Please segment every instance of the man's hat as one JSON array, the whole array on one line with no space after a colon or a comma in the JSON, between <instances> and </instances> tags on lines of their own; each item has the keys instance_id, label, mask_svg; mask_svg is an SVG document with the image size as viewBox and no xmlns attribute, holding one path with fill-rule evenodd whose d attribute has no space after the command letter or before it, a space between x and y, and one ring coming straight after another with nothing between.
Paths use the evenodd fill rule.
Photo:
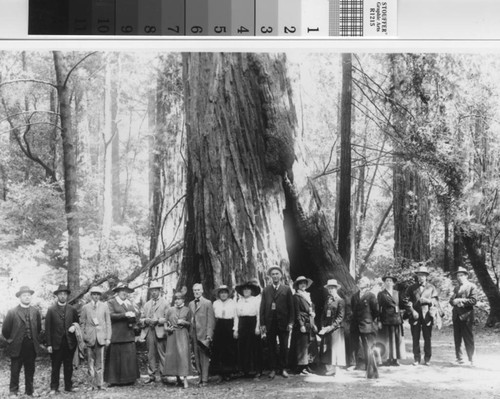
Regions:
<instances>
[{"instance_id":1,"label":"man's hat","mask_svg":"<svg viewBox=\"0 0 500 399\"><path fill-rule=\"evenodd\" d=\"M262 289L258 286L249 281L247 282L237 286L235 289L238 293L239 294L243 296L243 290L247 288L248 288L251 290L252 294L252 296L256 296L260 294L261 290Z\"/></svg>"},{"instance_id":2,"label":"man's hat","mask_svg":"<svg viewBox=\"0 0 500 399\"><path fill-rule=\"evenodd\" d=\"M148 288L148 290L152 290L157 289L161 291L162 289L163 291L163 287L160 283L156 282L154 283L152 283Z\"/></svg>"},{"instance_id":3,"label":"man's hat","mask_svg":"<svg viewBox=\"0 0 500 399\"><path fill-rule=\"evenodd\" d=\"M90 294L96 293L100 295L103 295L104 291L100 287L96 286L94 287L93 287L89 290Z\"/></svg>"},{"instance_id":4,"label":"man's hat","mask_svg":"<svg viewBox=\"0 0 500 399\"><path fill-rule=\"evenodd\" d=\"M66 285L62 284L58 286L57 290L56 290L52 293L57 296L60 292L67 292L68 296L69 294L70 296L71 292Z\"/></svg>"},{"instance_id":5,"label":"man's hat","mask_svg":"<svg viewBox=\"0 0 500 399\"><path fill-rule=\"evenodd\" d=\"M386 275L382 277L382 281L385 282L386 279L392 279L394 283L395 281L396 283L397 279L395 276L389 274L387 275Z\"/></svg>"},{"instance_id":6,"label":"man's hat","mask_svg":"<svg viewBox=\"0 0 500 399\"><path fill-rule=\"evenodd\" d=\"M339 287L340 285L337 281L336 279L329 279L327 282L327 283L324 287L332 286Z\"/></svg>"},{"instance_id":7,"label":"man's hat","mask_svg":"<svg viewBox=\"0 0 500 399\"><path fill-rule=\"evenodd\" d=\"M228 292L229 297L232 293L232 292L231 288L226 285L221 285L213 291L215 296L218 297L221 291L225 291Z\"/></svg>"},{"instance_id":8,"label":"man's hat","mask_svg":"<svg viewBox=\"0 0 500 399\"><path fill-rule=\"evenodd\" d=\"M268 270L267 272L269 276L273 270L278 270L281 274L282 275L283 275L283 271L282 270L279 266L275 265L276 266L271 266Z\"/></svg>"},{"instance_id":9,"label":"man's hat","mask_svg":"<svg viewBox=\"0 0 500 399\"><path fill-rule=\"evenodd\" d=\"M467 275L468 277L469 275L470 274L468 270L461 266L455 271L450 273L450 275L457 275L459 273L463 273Z\"/></svg>"},{"instance_id":10,"label":"man's hat","mask_svg":"<svg viewBox=\"0 0 500 399\"><path fill-rule=\"evenodd\" d=\"M296 290L298 286L298 283L302 282L306 282L307 286L306 285L306 289L310 287L313 282L311 279L307 278L304 276L300 276L299 275L293 284L293 286Z\"/></svg>"},{"instance_id":11,"label":"man's hat","mask_svg":"<svg viewBox=\"0 0 500 399\"><path fill-rule=\"evenodd\" d=\"M113 288L113 292L117 293L120 291L125 291L129 293L131 293L135 291L129 287L128 286L127 284L120 282L120 284L119 282L115 288Z\"/></svg>"},{"instance_id":12,"label":"man's hat","mask_svg":"<svg viewBox=\"0 0 500 399\"><path fill-rule=\"evenodd\" d=\"M417 270L416 269L415 274L421 274L428 275L430 274L426 266L419 266Z\"/></svg>"},{"instance_id":13,"label":"man's hat","mask_svg":"<svg viewBox=\"0 0 500 399\"><path fill-rule=\"evenodd\" d=\"M19 290L15 295L17 296L15 297L19 297L24 293L30 293L31 295L35 292L32 290L27 286L21 286Z\"/></svg>"}]
</instances>

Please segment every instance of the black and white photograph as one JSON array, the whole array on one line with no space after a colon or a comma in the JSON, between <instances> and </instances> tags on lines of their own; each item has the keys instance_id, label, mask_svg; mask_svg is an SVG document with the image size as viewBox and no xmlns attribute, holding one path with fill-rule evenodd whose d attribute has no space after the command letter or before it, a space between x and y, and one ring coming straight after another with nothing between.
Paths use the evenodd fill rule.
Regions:
<instances>
[{"instance_id":1,"label":"black and white photograph","mask_svg":"<svg viewBox=\"0 0 500 399\"><path fill-rule=\"evenodd\" d=\"M313 49L247 52L180 52L137 47L129 50L0 50L0 397L135 398L387 398L500 398L500 52L356 52Z\"/></svg>"}]
</instances>

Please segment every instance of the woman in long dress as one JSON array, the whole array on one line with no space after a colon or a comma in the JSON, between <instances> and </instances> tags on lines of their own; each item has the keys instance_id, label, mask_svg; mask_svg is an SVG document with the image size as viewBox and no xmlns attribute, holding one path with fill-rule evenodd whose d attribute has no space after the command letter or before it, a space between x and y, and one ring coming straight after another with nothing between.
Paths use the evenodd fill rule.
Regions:
<instances>
[{"instance_id":1,"label":"woman in long dress","mask_svg":"<svg viewBox=\"0 0 500 399\"><path fill-rule=\"evenodd\" d=\"M306 290L312 284L312 280L300 275L293 284L296 291L293 297L295 314L291 340L292 355L291 364L296 367L296 372L302 375L306 375L310 374L308 367L310 361L309 352L309 347L314 335L317 330L314 321L315 314L314 307L309 294Z\"/></svg>"},{"instance_id":2,"label":"woman in long dress","mask_svg":"<svg viewBox=\"0 0 500 399\"><path fill-rule=\"evenodd\" d=\"M236 341L233 336L234 326L234 321L236 313L236 302L230 298L231 290L227 285L222 285L213 292L218 299L213 304L214 312L216 320L213 337L212 356L210 364L212 374L219 374L223 380L229 380L231 374L236 371Z\"/></svg>"},{"instance_id":3,"label":"woman in long dress","mask_svg":"<svg viewBox=\"0 0 500 399\"><path fill-rule=\"evenodd\" d=\"M187 376L191 372L189 330L191 323L192 315L191 311L185 304L184 294L178 292L174 294L174 306L169 308L166 313L166 329L167 333L166 356L165 368L162 374L170 376L176 376L178 384L183 384L183 388L188 388Z\"/></svg>"},{"instance_id":4,"label":"woman in long dress","mask_svg":"<svg viewBox=\"0 0 500 399\"><path fill-rule=\"evenodd\" d=\"M380 314L379 319L382 326L380 334L385 338L386 346L388 353L388 359L385 364L389 366L399 366L398 359L402 358L401 348L402 346L402 319L400 313L400 303L401 299L398 291L394 289L394 285L397 280L394 276L384 276L382 279L384 283L384 290L380 291L377 298L378 300Z\"/></svg>"},{"instance_id":5,"label":"woman in long dress","mask_svg":"<svg viewBox=\"0 0 500 399\"><path fill-rule=\"evenodd\" d=\"M321 318L321 324L322 328L319 333L321 337L320 350L320 362L326 366L325 375L330 376L335 376L337 367L346 365L345 341L344 337L343 320L345 313L345 301L339 296L337 292L339 285L336 279L330 279L325 286L328 290L329 295L325 304Z\"/></svg>"},{"instance_id":6,"label":"woman in long dress","mask_svg":"<svg viewBox=\"0 0 500 399\"><path fill-rule=\"evenodd\" d=\"M261 357L258 352L260 349L260 301L257 297L260 293L260 287L250 282L247 282L236 287L236 291L241 296L236 305L236 314L234 328L234 338L237 339L238 355L238 364L241 372L247 377L253 374L255 379L259 379L262 371L262 366L259 361Z\"/></svg>"},{"instance_id":7,"label":"woman in long dress","mask_svg":"<svg viewBox=\"0 0 500 399\"><path fill-rule=\"evenodd\" d=\"M109 349L109 353L106 360L104 379L109 385L124 385L133 384L140 376L137 359L136 351L134 327L139 315L133 304L129 301L128 297L134 290L121 282L112 290L118 295L108 302L112 327L112 334Z\"/></svg>"}]
</instances>

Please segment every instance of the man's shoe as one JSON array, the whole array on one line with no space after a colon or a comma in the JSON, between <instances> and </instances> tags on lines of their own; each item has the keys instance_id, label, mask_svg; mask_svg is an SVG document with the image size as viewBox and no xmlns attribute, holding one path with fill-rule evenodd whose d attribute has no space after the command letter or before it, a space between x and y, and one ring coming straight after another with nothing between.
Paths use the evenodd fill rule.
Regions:
<instances>
[{"instance_id":1,"label":"man's shoe","mask_svg":"<svg viewBox=\"0 0 500 399\"><path fill-rule=\"evenodd\" d=\"M421 363L420 362L419 360L415 360L412 364L413 366L417 366Z\"/></svg>"},{"instance_id":2,"label":"man's shoe","mask_svg":"<svg viewBox=\"0 0 500 399\"><path fill-rule=\"evenodd\" d=\"M466 362L462 359L457 359L455 362L456 365L464 365L465 363Z\"/></svg>"},{"instance_id":3,"label":"man's shoe","mask_svg":"<svg viewBox=\"0 0 500 399\"><path fill-rule=\"evenodd\" d=\"M425 362L424 360L424 366L430 366L431 364L430 360L426 360Z\"/></svg>"},{"instance_id":4,"label":"man's shoe","mask_svg":"<svg viewBox=\"0 0 500 399\"><path fill-rule=\"evenodd\" d=\"M348 367L345 369L348 371L354 371L356 368L357 367L353 365Z\"/></svg>"},{"instance_id":5,"label":"man's shoe","mask_svg":"<svg viewBox=\"0 0 500 399\"><path fill-rule=\"evenodd\" d=\"M271 379L274 379L276 375L276 372L273 370L272 370L269 375L268 377Z\"/></svg>"},{"instance_id":6,"label":"man's shoe","mask_svg":"<svg viewBox=\"0 0 500 399\"><path fill-rule=\"evenodd\" d=\"M289 376L289 375L286 370L283 370L281 374L284 378L288 378Z\"/></svg>"},{"instance_id":7,"label":"man's shoe","mask_svg":"<svg viewBox=\"0 0 500 399\"><path fill-rule=\"evenodd\" d=\"M148 380L145 381L145 384L154 383L156 379L154 378L156 377L151 377L151 375L148 379Z\"/></svg>"}]
</instances>

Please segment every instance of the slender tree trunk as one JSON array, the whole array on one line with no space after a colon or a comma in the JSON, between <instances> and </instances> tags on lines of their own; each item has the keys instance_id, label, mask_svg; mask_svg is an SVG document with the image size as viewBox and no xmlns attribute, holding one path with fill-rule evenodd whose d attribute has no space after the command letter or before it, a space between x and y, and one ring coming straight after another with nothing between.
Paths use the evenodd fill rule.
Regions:
<instances>
[{"instance_id":1,"label":"slender tree trunk","mask_svg":"<svg viewBox=\"0 0 500 399\"><path fill-rule=\"evenodd\" d=\"M352 87L352 54L342 54L342 88L341 111L341 151L340 174L340 190L338 199L339 203L339 229L338 246L339 252L346 264L350 265L351 249L351 121Z\"/></svg>"},{"instance_id":2,"label":"slender tree trunk","mask_svg":"<svg viewBox=\"0 0 500 399\"><path fill-rule=\"evenodd\" d=\"M70 101L70 91L66 81L67 72L63 55L58 51L54 51L53 55L56 77L59 102L63 151L64 178L65 198L65 210L67 222L68 234L68 285L70 290L77 291L80 284L80 260L79 217L77 187L78 181L76 155L76 137L75 133L72 129L72 117Z\"/></svg>"},{"instance_id":3,"label":"slender tree trunk","mask_svg":"<svg viewBox=\"0 0 500 399\"><path fill-rule=\"evenodd\" d=\"M118 118L118 106L120 98L119 82L120 74L120 55L118 53L112 57L112 69L113 73L110 84L111 92L111 129L112 133L111 150L112 200L112 208L113 222L119 225L122 221L122 215L121 210L122 206L121 201L120 168L120 135L117 118Z\"/></svg>"},{"instance_id":4,"label":"slender tree trunk","mask_svg":"<svg viewBox=\"0 0 500 399\"><path fill-rule=\"evenodd\" d=\"M113 184L112 165L112 144L113 136L112 93L111 82L113 79L113 74L110 57L106 57L104 93L104 124L103 135L104 159L103 164L104 170L103 177L104 175L103 206L102 235L101 243L106 248L113 221L113 207L112 188Z\"/></svg>"},{"instance_id":5,"label":"slender tree trunk","mask_svg":"<svg viewBox=\"0 0 500 399\"><path fill-rule=\"evenodd\" d=\"M462 241L462 236L460 232L460 229L455 222L453 229L453 262L451 271L456 271L459 267L464 266L464 251L463 249L464 245Z\"/></svg>"}]
</instances>

